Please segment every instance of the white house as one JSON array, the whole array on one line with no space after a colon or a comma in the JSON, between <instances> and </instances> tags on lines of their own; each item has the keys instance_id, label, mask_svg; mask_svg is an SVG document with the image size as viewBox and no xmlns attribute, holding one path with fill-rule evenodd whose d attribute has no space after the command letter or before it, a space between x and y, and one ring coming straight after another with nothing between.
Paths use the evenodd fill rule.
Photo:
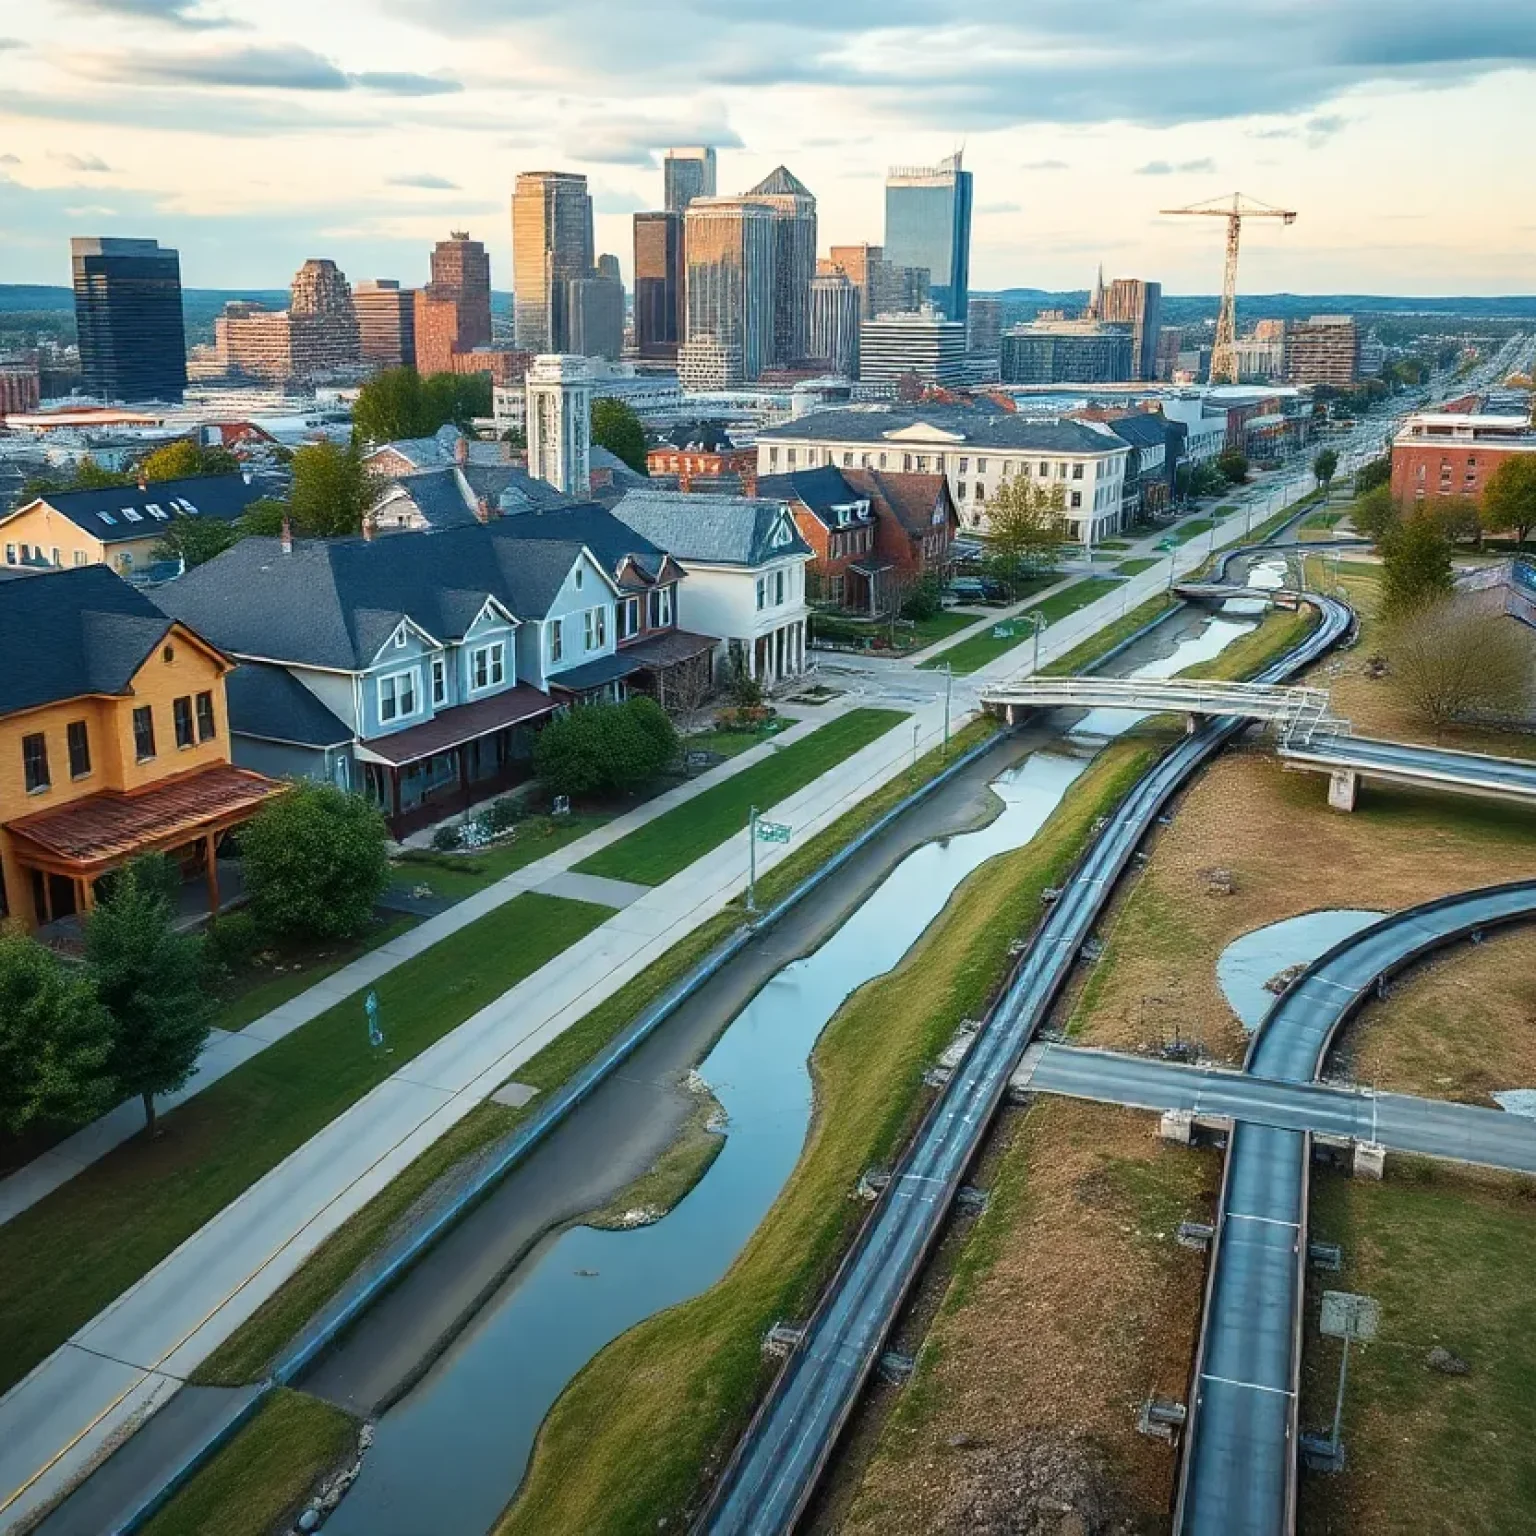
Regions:
<instances>
[{"instance_id":1,"label":"white house","mask_svg":"<svg viewBox=\"0 0 1536 1536\"><path fill-rule=\"evenodd\" d=\"M804 671L808 649L805 571L814 554L799 532L787 504L774 499L638 490L629 492L613 510L616 518L671 555L688 575L680 590L680 622L685 629L723 637L717 656L728 666L739 664L747 674L769 686Z\"/></svg>"}]
</instances>

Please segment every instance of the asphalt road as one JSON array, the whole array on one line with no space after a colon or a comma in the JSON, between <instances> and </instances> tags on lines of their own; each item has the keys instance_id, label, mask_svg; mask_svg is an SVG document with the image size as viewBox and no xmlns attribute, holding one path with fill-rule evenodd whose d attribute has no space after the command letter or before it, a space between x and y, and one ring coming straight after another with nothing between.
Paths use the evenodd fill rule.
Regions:
<instances>
[{"instance_id":1,"label":"asphalt road","mask_svg":"<svg viewBox=\"0 0 1536 1536\"><path fill-rule=\"evenodd\" d=\"M1350 736L1319 734L1302 746L1291 748L1281 744L1281 756L1359 770L1366 778L1377 777L1405 783L1499 793L1536 800L1536 763Z\"/></svg>"}]
</instances>

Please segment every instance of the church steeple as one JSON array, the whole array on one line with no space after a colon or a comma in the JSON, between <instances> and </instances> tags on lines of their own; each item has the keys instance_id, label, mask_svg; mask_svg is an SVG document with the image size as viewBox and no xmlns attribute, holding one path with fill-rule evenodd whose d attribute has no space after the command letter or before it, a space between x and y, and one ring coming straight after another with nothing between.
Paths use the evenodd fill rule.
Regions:
<instances>
[{"instance_id":1,"label":"church steeple","mask_svg":"<svg viewBox=\"0 0 1536 1536\"><path fill-rule=\"evenodd\" d=\"M1102 320L1104 316L1105 300L1105 288L1102 261L1098 267L1095 287L1090 300L1087 317L1091 319Z\"/></svg>"}]
</instances>

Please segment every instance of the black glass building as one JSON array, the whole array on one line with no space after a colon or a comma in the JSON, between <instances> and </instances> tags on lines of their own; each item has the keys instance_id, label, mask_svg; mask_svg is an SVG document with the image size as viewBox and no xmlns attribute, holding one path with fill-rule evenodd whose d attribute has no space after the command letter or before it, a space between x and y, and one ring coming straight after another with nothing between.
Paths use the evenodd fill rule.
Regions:
<instances>
[{"instance_id":1,"label":"black glass building","mask_svg":"<svg viewBox=\"0 0 1536 1536\"><path fill-rule=\"evenodd\" d=\"M186 352L178 252L151 239L88 237L71 240L72 275L83 382L87 393L109 401L176 401L182 399L186 383Z\"/></svg>"},{"instance_id":2,"label":"black glass building","mask_svg":"<svg viewBox=\"0 0 1536 1536\"><path fill-rule=\"evenodd\" d=\"M634 313L636 345L640 358L675 363L682 336L683 268L683 217L676 212L645 212L634 214Z\"/></svg>"}]
</instances>

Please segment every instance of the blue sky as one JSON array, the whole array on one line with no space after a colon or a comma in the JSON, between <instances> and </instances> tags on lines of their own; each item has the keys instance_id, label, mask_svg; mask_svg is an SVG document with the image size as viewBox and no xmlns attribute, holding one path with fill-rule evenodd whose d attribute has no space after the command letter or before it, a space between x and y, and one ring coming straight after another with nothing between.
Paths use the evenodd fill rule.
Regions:
<instances>
[{"instance_id":1,"label":"blue sky","mask_svg":"<svg viewBox=\"0 0 1536 1536\"><path fill-rule=\"evenodd\" d=\"M180 247L188 286L281 286L307 256L333 256L351 276L424 280L429 246L451 228L468 228L491 248L496 286L511 286L508 192L519 169L584 170L596 197L598 245L630 263L629 213L660 202L659 154L669 143L716 143L723 191L744 190L782 160L818 195L822 243L880 239L886 166L934 161L961 145L976 179L973 285L1087 286L1094 271L1159 278L1174 292L1213 292L1219 284L1219 225L1158 212L1236 189L1301 212L1294 227L1254 225L1245 239L1243 285L1249 292L1536 293L1536 210L1527 194L1536 82L1536 4L1519 0L1452 6L1441 0L1138 0L1112 8L1044 0L650 0L33 0L0 14L0 281L67 282L69 234L148 234Z\"/></svg>"}]
</instances>

